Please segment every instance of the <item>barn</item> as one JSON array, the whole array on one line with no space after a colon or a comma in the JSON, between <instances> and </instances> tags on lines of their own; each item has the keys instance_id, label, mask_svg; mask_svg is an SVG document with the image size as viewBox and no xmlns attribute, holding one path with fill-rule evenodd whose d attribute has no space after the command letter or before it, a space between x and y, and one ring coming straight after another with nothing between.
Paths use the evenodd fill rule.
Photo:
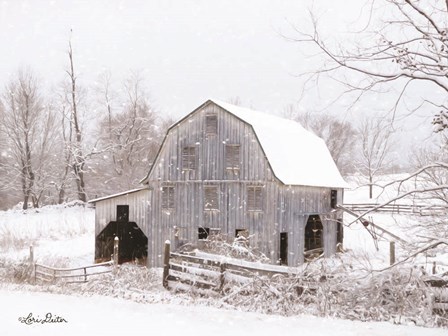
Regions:
<instances>
[{"instance_id":1,"label":"barn","mask_svg":"<svg viewBox=\"0 0 448 336\"><path fill-rule=\"evenodd\" d=\"M215 100L208 100L169 128L155 160L140 188L90 201L95 204L95 259L99 261L110 258L114 236L120 237L120 262L139 259L151 267L162 266L163 243L168 239L176 242L176 246L186 243L196 244L218 233L230 239L239 236L247 237L249 244L268 256L271 262L292 266L303 263L306 252L322 249L327 257L334 254L338 243L342 243L343 233L341 222L342 214L337 205L342 203L345 184L323 140L293 121Z\"/></svg>"}]
</instances>

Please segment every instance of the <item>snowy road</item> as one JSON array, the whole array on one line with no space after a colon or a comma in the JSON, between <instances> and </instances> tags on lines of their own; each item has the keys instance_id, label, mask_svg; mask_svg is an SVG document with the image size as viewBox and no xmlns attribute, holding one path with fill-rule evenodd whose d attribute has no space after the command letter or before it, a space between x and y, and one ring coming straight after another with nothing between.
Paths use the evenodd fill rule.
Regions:
<instances>
[{"instance_id":1,"label":"snowy road","mask_svg":"<svg viewBox=\"0 0 448 336\"><path fill-rule=\"evenodd\" d=\"M127 335L131 334L152 335L180 335L184 336L219 335L255 335L259 336L270 335L307 335L320 336L324 335L341 336L384 336L388 335L401 336L444 336L448 334L446 329L429 329L410 326L399 326L388 323L367 323L319 318L310 316L292 317L271 316L253 313L245 313L198 306L191 307L168 304L141 304L128 301L103 297L79 297L30 292L24 292L0 290L0 335L5 336L28 335L63 335L67 336L110 335ZM30 313L36 318L45 318L46 313L51 313L54 320L58 317L67 321L59 323L35 323L28 325L19 321L21 317L28 317Z\"/></svg>"}]
</instances>

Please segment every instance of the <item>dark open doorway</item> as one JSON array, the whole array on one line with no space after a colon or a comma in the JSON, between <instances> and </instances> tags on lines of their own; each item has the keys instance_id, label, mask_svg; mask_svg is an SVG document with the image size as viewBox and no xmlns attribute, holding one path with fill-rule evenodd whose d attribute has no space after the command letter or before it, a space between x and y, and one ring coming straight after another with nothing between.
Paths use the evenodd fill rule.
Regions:
<instances>
[{"instance_id":1,"label":"dark open doorway","mask_svg":"<svg viewBox=\"0 0 448 336\"><path fill-rule=\"evenodd\" d=\"M321 220L318 215L310 215L307 222L305 229L305 251L319 249L323 248L323 228Z\"/></svg>"},{"instance_id":2,"label":"dark open doorway","mask_svg":"<svg viewBox=\"0 0 448 336\"><path fill-rule=\"evenodd\" d=\"M129 220L129 205L117 205L117 221L120 222L128 222Z\"/></svg>"},{"instance_id":3,"label":"dark open doorway","mask_svg":"<svg viewBox=\"0 0 448 336\"><path fill-rule=\"evenodd\" d=\"M117 236L119 239L119 264L132 261L136 261L141 264L146 264L146 260L148 251L148 239L135 222L125 222L113 221L106 226L96 238L95 260L98 262L110 260L113 253L114 238Z\"/></svg>"},{"instance_id":4,"label":"dark open doorway","mask_svg":"<svg viewBox=\"0 0 448 336\"><path fill-rule=\"evenodd\" d=\"M344 234L343 221L342 219L338 219L337 222L337 244L342 248Z\"/></svg>"},{"instance_id":5,"label":"dark open doorway","mask_svg":"<svg viewBox=\"0 0 448 336\"><path fill-rule=\"evenodd\" d=\"M287 232L281 232L280 235L280 264L283 265L288 265L288 236Z\"/></svg>"}]
</instances>

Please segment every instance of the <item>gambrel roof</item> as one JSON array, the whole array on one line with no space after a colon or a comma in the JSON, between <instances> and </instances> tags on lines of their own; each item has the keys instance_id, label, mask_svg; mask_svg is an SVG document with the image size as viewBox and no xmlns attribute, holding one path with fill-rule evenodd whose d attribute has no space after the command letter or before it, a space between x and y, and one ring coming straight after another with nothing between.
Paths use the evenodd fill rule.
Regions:
<instances>
[{"instance_id":1,"label":"gambrel roof","mask_svg":"<svg viewBox=\"0 0 448 336\"><path fill-rule=\"evenodd\" d=\"M307 130L297 122L270 114L260 112L226 103L213 99L212 102L234 115L245 122L251 125L264 151L276 177L282 182L287 185L298 185L328 187L343 188L349 187L342 177L324 141L313 133Z\"/></svg>"},{"instance_id":2,"label":"gambrel roof","mask_svg":"<svg viewBox=\"0 0 448 336\"><path fill-rule=\"evenodd\" d=\"M245 108L216 100L210 99L191 113L172 125L170 129L187 119L191 115L211 103L217 105L237 118L251 126L263 150L276 178L286 185L298 185L337 188L348 188L347 184L342 177L324 141L313 133L302 127L299 123L273 115ZM147 181L149 174L142 182Z\"/></svg>"}]
</instances>

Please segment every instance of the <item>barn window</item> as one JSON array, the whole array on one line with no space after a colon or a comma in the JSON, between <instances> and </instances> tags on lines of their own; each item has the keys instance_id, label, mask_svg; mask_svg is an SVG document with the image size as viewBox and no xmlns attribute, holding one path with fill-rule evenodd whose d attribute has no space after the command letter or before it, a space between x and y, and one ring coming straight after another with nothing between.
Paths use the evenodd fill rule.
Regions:
<instances>
[{"instance_id":1,"label":"barn window","mask_svg":"<svg viewBox=\"0 0 448 336\"><path fill-rule=\"evenodd\" d=\"M211 186L204 186L204 210L216 210L220 207L218 207L219 203L219 195L218 186L214 185L209 185Z\"/></svg>"},{"instance_id":2,"label":"barn window","mask_svg":"<svg viewBox=\"0 0 448 336\"><path fill-rule=\"evenodd\" d=\"M210 229L208 228L199 227L198 230L198 239L207 239L210 233Z\"/></svg>"},{"instance_id":3,"label":"barn window","mask_svg":"<svg viewBox=\"0 0 448 336\"><path fill-rule=\"evenodd\" d=\"M162 189L162 209L174 209L174 205L175 201L174 202L175 196L174 198L175 192L174 186L163 186Z\"/></svg>"},{"instance_id":4,"label":"barn window","mask_svg":"<svg viewBox=\"0 0 448 336\"><path fill-rule=\"evenodd\" d=\"M129 222L129 205L117 205L117 222Z\"/></svg>"},{"instance_id":5,"label":"barn window","mask_svg":"<svg viewBox=\"0 0 448 336\"><path fill-rule=\"evenodd\" d=\"M331 208L335 209L337 206L337 190L331 190L330 203Z\"/></svg>"},{"instance_id":6,"label":"barn window","mask_svg":"<svg viewBox=\"0 0 448 336\"><path fill-rule=\"evenodd\" d=\"M218 119L216 114L209 114L205 116L206 131L206 135L216 135L217 133L218 123Z\"/></svg>"},{"instance_id":7,"label":"barn window","mask_svg":"<svg viewBox=\"0 0 448 336\"><path fill-rule=\"evenodd\" d=\"M249 238L249 230L245 229L236 229L235 232L235 237L238 238L238 237Z\"/></svg>"},{"instance_id":8,"label":"barn window","mask_svg":"<svg viewBox=\"0 0 448 336\"><path fill-rule=\"evenodd\" d=\"M226 169L231 170L238 170L240 166L240 145L238 144L227 144L225 148L225 153Z\"/></svg>"},{"instance_id":9,"label":"barn window","mask_svg":"<svg viewBox=\"0 0 448 336\"><path fill-rule=\"evenodd\" d=\"M263 209L263 187L261 186L248 186L247 193L247 210L250 211L262 211Z\"/></svg>"},{"instance_id":10,"label":"barn window","mask_svg":"<svg viewBox=\"0 0 448 336\"><path fill-rule=\"evenodd\" d=\"M182 148L182 169L185 170L194 170L196 167L196 147L194 146L187 146Z\"/></svg>"}]
</instances>

